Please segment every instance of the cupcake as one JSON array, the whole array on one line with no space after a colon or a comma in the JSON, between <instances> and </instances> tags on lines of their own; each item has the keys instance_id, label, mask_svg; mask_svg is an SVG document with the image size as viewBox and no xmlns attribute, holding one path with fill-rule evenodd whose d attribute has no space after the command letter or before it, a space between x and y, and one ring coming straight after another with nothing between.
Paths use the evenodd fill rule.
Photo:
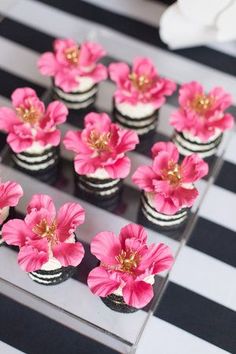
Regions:
<instances>
[{"instance_id":1,"label":"cupcake","mask_svg":"<svg viewBox=\"0 0 236 354\"><path fill-rule=\"evenodd\" d=\"M179 154L177 147L171 142L157 142L152 148L153 161L151 166L140 166L136 171L132 177L133 182L138 185L142 191L141 200L141 214L147 222L148 226L150 224L160 230L172 230L177 228L186 222L190 209L199 194L194 184L208 173L208 164L201 159L196 153L184 158L182 164L178 164Z\"/></svg>"},{"instance_id":2,"label":"cupcake","mask_svg":"<svg viewBox=\"0 0 236 354\"><path fill-rule=\"evenodd\" d=\"M50 103L46 109L43 103L37 96L35 91L30 88L18 88L13 93L11 97L12 101L13 109L6 107L0 108L0 129L4 130L8 135L7 140L12 152L12 157L18 169L49 183L53 182L57 177L59 157L60 132L57 128L57 125L62 124L66 120L68 112L67 108L60 101L54 101Z\"/></svg>"},{"instance_id":3,"label":"cupcake","mask_svg":"<svg viewBox=\"0 0 236 354\"><path fill-rule=\"evenodd\" d=\"M0 246L5 242L2 238L2 227L9 217L10 213L10 208L16 206L18 203L23 194L23 191L20 185L15 182L8 181L4 183L0 183Z\"/></svg>"},{"instance_id":4,"label":"cupcake","mask_svg":"<svg viewBox=\"0 0 236 354\"><path fill-rule=\"evenodd\" d=\"M77 226L84 222L85 213L83 208L78 203L67 203L62 206L56 215L56 209L50 196L41 194L35 194L32 198L27 207L27 213L24 220L18 219L13 219L4 224L2 231L3 238L7 244L19 247L18 260L19 266L36 282L43 285L51 285L58 284L66 280L75 272L76 268L81 262L84 256L84 249L81 243L77 241L74 233Z\"/></svg>"},{"instance_id":5,"label":"cupcake","mask_svg":"<svg viewBox=\"0 0 236 354\"><path fill-rule=\"evenodd\" d=\"M107 77L107 70L105 66L100 63L96 63L107 53L99 44L91 42L85 42L79 45L73 39L56 39L53 44L53 52L46 52L38 59L38 67L42 75L53 77L53 87L56 98L61 100L69 109L83 109L93 104L95 101L98 89L98 83L106 79Z\"/></svg>"},{"instance_id":6,"label":"cupcake","mask_svg":"<svg viewBox=\"0 0 236 354\"><path fill-rule=\"evenodd\" d=\"M119 200L120 193L123 179L130 173L130 159L126 156L126 152L133 150L138 142L138 137L136 133L132 131L120 128L118 125L113 123L107 114L90 113L85 116L85 128L81 131L68 131L63 142L66 148L76 153L74 164L76 174L75 179L76 188L78 195L83 197L96 204L109 208L115 206Z\"/></svg>"},{"instance_id":7,"label":"cupcake","mask_svg":"<svg viewBox=\"0 0 236 354\"><path fill-rule=\"evenodd\" d=\"M116 83L116 90L114 94L114 118L120 125L126 128L133 129L138 135L142 136L154 130L157 122L159 108L165 103L165 96L168 96L172 94L176 87L175 83L167 79L161 78L158 74L152 62L147 58L135 58L132 69L125 63L114 63L110 64L109 69L110 78Z\"/></svg>"},{"instance_id":8,"label":"cupcake","mask_svg":"<svg viewBox=\"0 0 236 354\"><path fill-rule=\"evenodd\" d=\"M126 313L134 312L148 304L154 296L153 287L155 280L155 275L170 268L173 262L173 258L170 248L163 243L147 245L147 235L145 230L142 226L134 224L129 224L122 228L118 238L113 232L106 231L101 232L94 237L91 243L91 252L100 261L100 265L92 270L88 276L88 285L93 294L100 296L103 302L110 308L115 311Z\"/></svg>"},{"instance_id":9,"label":"cupcake","mask_svg":"<svg viewBox=\"0 0 236 354\"><path fill-rule=\"evenodd\" d=\"M187 156L193 153L197 153L203 158L209 157L215 154L222 139L223 133L225 130L230 129L233 125L234 120L233 115L224 112L232 103L232 97L221 88L217 87L213 89L207 94L204 91L202 86L197 82L191 82L181 86L179 93L179 107L171 116L170 123L176 130L173 140L178 147L179 151L183 156Z\"/></svg>"}]
</instances>

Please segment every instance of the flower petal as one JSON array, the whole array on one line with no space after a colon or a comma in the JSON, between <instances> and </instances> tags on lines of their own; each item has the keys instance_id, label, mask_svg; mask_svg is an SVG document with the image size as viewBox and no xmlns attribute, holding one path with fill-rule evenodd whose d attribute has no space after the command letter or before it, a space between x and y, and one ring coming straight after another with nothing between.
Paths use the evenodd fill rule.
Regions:
<instances>
[{"instance_id":1,"label":"flower petal","mask_svg":"<svg viewBox=\"0 0 236 354\"><path fill-rule=\"evenodd\" d=\"M119 178L126 178L130 172L131 162L129 158L130 157L125 156L116 160L117 161L112 164L106 165L104 167L106 171L107 171L110 177L114 179Z\"/></svg>"},{"instance_id":2,"label":"flower petal","mask_svg":"<svg viewBox=\"0 0 236 354\"><path fill-rule=\"evenodd\" d=\"M6 107L2 107L1 109L0 107L0 129L3 130L8 133L12 131L12 127L15 125L20 123L19 117L16 114L11 108Z\"/></svg>"},{"instance_id":3,"label":"flower petal","mask_svg":"<svg viewBox=\"0 0 236 354\"><path fill-rule=\"evenodd\" d=\"M17 183L8 181L8 182L0 184L0 193L1 197L0 202L0 209L1 209L7 206L16 206L18 203L20 198L22 197L23 193L22 187L18 184Z\"/></svg>"},{"instance_id":4,"label":"flower petal","mask_svg":"<svg viewBox=\"0 0 236 354\"><path fill-rule=\"evenodd\" d=\"M153 289L152 285L147 283L143 281L135 281L131 280L127 282L127 283L124 287L122 291L123 291L123 297L125 302L129 305L136 308L142 308L148 304L150 302L154 295Z\"/></svg>"},{"instance_id":5,"label":"flower petal","mask_svg":"<svg viewBox=\"0 0 236 354\"><path fill-rule=\"evenodd\" d=\"M142 261L138 269L144 271L148 269L148 268L151 269L151 274L157 274L165 270L169 269L172 265L174 260L173 256L169 247L162 243L156 245L155 244L151 244L148 248L147 252L144 253L142 257Z\"/></svg>"},{"instance_id":6,"label":"flower petal","mask_svg":"<svg viewBox=\"0 0 236 354\"><path fill-rule=\"evenodd\" d=\"M158 177L157 176L155 172L153 170L151 166L140 166L135 172L132 177L132 181L136 184L142 189L147 192L151 192L154 191L153 182L154 179Z\"/></svg>"},{"instance_id":7,"label":"flower petal","mask_svg":"<svg viewBox=\"0 0 236 354\"><path fill-rule=\"evenodd\" d=\"M155 203L155 207L158 212L168 215L173 215L180 209L179 202L178 198L177 197L174 201L172 197L165 196L160 193L159 193L155 195L155 200L154 198Z\"/></svg>"},{"instance_id":8,"label":"flower petal","mask_svg":"<svg viewBox=\"0 0 236 354\"><path fill-rule=\"evenodd\" d=\"M97 234L93 239L91 243L91 253L97 257L101 262L107 265L114 265L118 264L116 258L120 253L121 249L121 245L118 237L112 232L105 231Z\"/></svg>"},{"instance_id":9,"label":"flower petal","mask_svg":"<svg viewBox=\"0 0 236 354\"><path fill-rule=\"evenodd\" d=\"M65 136L63 142L63 143L66 148L67 149L79 154L80 153L90 153L91 151L86 144L82 141L81 136L81 131L68 131Z\"/></svg>"},{"instance_id":10,"label":"flower petal","mask_svg":"<svg viewBox=\"0 0 236 354\"><path fill-rule=\"evenodd\" d=\"M13 245L21 247L24 246L26 239L32 235L32 232L28 227L23 220L19 219L12 219L5 223L2 228L2 236L6 243L10 245Z\"/></svg>"},{"instance_id":11,"label":"flower petal","mask_svg":"<svg viewBox=\"0 0 236 354\"><path fill-rule=\"evenodd\" d=\"M18 107L22 104L24 104L24 100L30 98L36 98L37 101L39 101L39 100L36 93L34 89L27 87L23 87L25 88L18 88L15 90L14 91L11 96L12 103L14 107Z\"/></svg>"},{"instance_id":12,"label":"flower petal","mask_svg":"<svg viewBox=\"0 0 236 354\"><path fill-rule=\"evenodd\" d=\"M57 216L57 235L60 241L62 242L66 240L75 230L76 228L84 222L85 216L85 210L77 203L65 203L59 210Z\"/></svg>"},{"instance_id":13,"label":"flower petal","mask_svg":"<svg viewBox=\"0 0 236 354\"><path fill-rule=\"evenodd\" d=\"M179 209L182 207L191 207L195 201L199 194L196 188L189 189L181 187L179 187L176 191L175 189L174 195L172 199L174 200L175 198L175 203L177 203L179 204ZM177 202L176 201L177 199Z\"/></svg>"},{"instance_id":14,"label":"flower petal","mask_svg":"<svg viewBox=\"0 0 236 354\"><path fill-rule=\"evenodd\" d=\"M128 238L135 238L139 240L143 243L145 243L147 240L147 235L146 231L143 226L137 224L131 223L122 228L119 235L120 242L123 248L125 244L125 240Z\"/></svg>"},{"instance_id":15,"label":"flower petal","mask_svg":"<svg viewBox=\"0 0 236 354\"><path fill-rule=\"evenodd\" d=\"M120 281L114 277L112 276L115 275L111 273L105 269L101 267L96 267L89 273L87 281L89 287L93 294L97 295L101 297L105 297L113 292L118 289L120 285Z\"/></svg>"},{"instance_id":16,"label":"flower petal","mask_svg":"<svg viewBox=\"0 0 236 354\"><path fill-rule=\"evenodd\" d=\"M20 250L18 256L18 263L23 270L27 272L32 272L41 269L42 265L46 263L47 262L49 258L48 251L48 243L46 239L42 239L40 240L34 241L20 248Z\"/></svg>"},{"instance_id":17,"label":"flower petal","mask_svg":"<svg viewBox=\"0 0 236 354\"><path fill-rule=\"evenodd\" d=\"M50 103L47 108L46 111L45 115L49 117L55 125L61 124L65 122L67 118L68 113L68 109L67 108L62 102L58 101L54 101Z\"/></svg>"},{"instance_id":18,"label":"flower petal","mask_svg":"<svg viewBox=\"0 0 236 354\"><path fill-rule=\"evenodd\" d=\"M50 76L54 76L56 73L58 69L58 64L55 57L53 53L49 52L47 52L40 56L40 57L37 64L39 70L42 75Z\"/></svg>"},{"instance_id":19,"label":"flower petal","mask_svg":"<svg viewBox=\"0 0 236 354\"><path fill-rule=\"evenodd\" d=\"M177 148L175 144L171 142L159 142L155 144L154 144L151 150L152 152L152 157L155 158L160 152L164 151L168 153L169 157L169 159L173 161L175 163L177 163L179 158L179 153Z\"/></svg>"},{"instance_id":20,"label":"flower petal","mask_svg":"<svg viewBox=\"0 0 236 354\"><path fill-rule=\"evenodd\" d=\"M208 172L209 168L207 163L201 158L196 154L192 154L192 155L185 157L181 165L181 172L183 180L183 183L191 183L196 181L208 174Z\"/></svg>"},{"instance_id":21,"label":"flower petal","mask_svg":"<svg viewBox=\"0 0 236 354\"><path fill-rule=\"evenodd\" d=\"M50 214L54 217L55 217L56 211L52 198L48 195L44 194L34 194L30 202L27 207L27 213L29 213L33 210L38 211L43 208L47 210L49 214Z\"/></svg>"},{"instance_id":22,"label":"flower petal","mask_svg":"<svg viewBox=\"0 0 236 354\"><path fill-rule=\"evenodd\" d=\"M109 73L111 80L115 82L117 85L121 87L127 79L130 72L129 66L125 63L120 62L116 63L113 63L109 65Z\"/></svg>"},{"instance_id":23,"label":"flower petal","mask_svg":"<svg viewBox=\"0 0 236 354\"><path fill-rule=\"evenodd\" d=\"M119 130L119 137L120 139L119 144L116 148L116 150L117 154L126 152L134 150L136 145L139 143L139 139L137 133L131 130L121 129L123 130Z\"/></svg>"},{"instance_id":24,"label":"flower petal","mask_svg":"<svg viewBox=\"0 0 236 354\"><path fill-rule=\"evenodd\" d=\"M58 259L62 266L66 267L69 266L78 266L81 262L84 256L84 249L81 243L79 242L75 242L77 243L60 243L55 246L52 247L52 250L54 257Z\"/></svg>"}]
</instances>

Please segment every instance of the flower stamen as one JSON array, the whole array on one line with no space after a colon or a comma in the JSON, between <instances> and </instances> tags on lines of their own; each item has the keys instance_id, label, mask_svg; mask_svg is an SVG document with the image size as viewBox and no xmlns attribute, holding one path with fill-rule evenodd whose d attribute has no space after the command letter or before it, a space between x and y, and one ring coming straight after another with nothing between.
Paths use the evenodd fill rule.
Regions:
<instances>
[{"instance_id":1,"label":"flower stamen","mask_svg":"<svg viewBox=\"0 0 236 354\"><path fill-rule=\"evenodd\" d=\"M24 123L28 123L32 125L36 124L40 119L41 115L40 112L37 111L34 106L30 106L29 108L26 108L22 106L20 106L16 108L17 115L22 119Z\"/></svg>"},{"instance_id":2,"label":"flower stamen","mask_svg":"<svg viewBox=\"0 0 236 354\"><path fill-rule=\"evenodd\" d=\"M111 133L109 132L105 133L101 133L101 134L95 130L92 130L87 140L87 142L88 146L99 153L104 151L108 151L110 150L110 146L109 145L111 137Z\"/></svg>"},{"instance_id":3,"label":"flower stamen","mask_svg":"<svg viewBox=\"0 0 236 354\"><path fill-rule=\"evenodd\" d=\"M168 169L162 171L162 178L163 180L167 180L172 186L176 186L180 184L182 176L181 178L181 176L180 165L176 164L171 161L170 160L168 167Z\"/></svg>"},{"instance_id":4,"label":"flower stamen","mask_svg":"<svg viewBox=\"0 0 236 354\"><path fill-rule=\"evenodd\" d=\"M49 242L56 242L56 234L55 236L56 230L56 223L55 219L50 225L46 219L42 219L39 223L35 225L32 231L43 238L45 238L46 237Z\"/></svg>"},{"instance_id":5,"label":"flower stamen","mask_svg":"<svg viewBox=\"0 0 236 354\"><path fill-rule=\"evenodd\" d=\"M80 51L78 46L75 46L65 49L65 57L69 64L75 65L78 64L79 59Z\"/></svg>"},{"instance_id":6,"label":"flower stamen","mask_svg":"<svg viewBox=\"0 0 236 354\"><path fill-rule=\"evenodd\" d=\"M214 98L213 97L202 94L199 94L195 96L193 100L190 104L191 108L197 112L199 114L204 115L212 106L214 102Z\"/></svg>"},{"instance_id":7,"label":"flower stamen","mask_svg":"<svg viewBox=\"0 0 236 354\"><path fill-rule=\"evenodd\" d=\"M135 73L133 71L130 75L129 73L129 78L132 83L133 86L138 90L142 92L144 92L148 90L152 85L153 83L153 81L151 80L145 75L144 74L139 76Z\"/></svg>"},{"instance_id":8,"label":"flower stamen","mask_svg":"<svg viewBox=\"0 0 236 354\"><path fill-rule=\"evenodd\" d=\"M133 273L133 272L137 267L138 266L140 261L140 257L136 251L127 251L121 250L120 254L117 257L116 255L116 259L120 264L119 270L123 272L129 273Z\"/></svg>"}]
</instances>

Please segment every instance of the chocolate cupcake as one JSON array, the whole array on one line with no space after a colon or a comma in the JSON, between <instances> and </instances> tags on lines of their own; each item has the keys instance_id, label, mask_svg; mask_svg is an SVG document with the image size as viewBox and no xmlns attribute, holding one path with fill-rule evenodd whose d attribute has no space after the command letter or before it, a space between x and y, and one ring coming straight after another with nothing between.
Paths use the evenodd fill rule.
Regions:
<instances>
[{"instance_id":1,"label":"chocolate cupcake","mask_svg":"<svg viewBox=\"0 0 236 354\"><path fill-rule=\"evenodd\" d=\"M185 158L181 164L178 163L179 157L179 153L177 148L172 142L158 142L152 148L152 154L153 158L151 166L140 166L136 171L132 177L133 182L138 185L142 191L141 196L141 204L140 211L147 221L151 223L160 230L167 231L178 228L186 222L191 208L198 195L198 192L194 185L195 182L205 176L208 172L208 164L201 159L197 154L193 154Z\"/></svg>"},{"instance_id":2,"label":"chocolate cupcake","mask_svg":"<svg viewBox=\"0 0 236 354\"><path fill-rule=\"evenodd\" d=\"M73 39L56 39L53 44L53 52L46 52L39 58L38 67L42 74L53 78L53 89L56 98L60 100L70 109L81 110L89 107L95 103L99 83L107 78L107 70L105 66L98 62L106 53L100 45L92 42L85 42L78 45Z\"/></svg>"},{"instance_id":3,"label":"chocolate cupcake","mask_svg":"<svg viewBox=\"0 0 236 354\"><path fill-rule=\"evenodd\" d=\"M76 193L80 196L98 205L109 209L115 207L119 201L123 179L130 173L130 159L126 156L126 152L133 150L138 142L137 133L119 128L117 124L112 123L108 115L104 113L100 114L96 113L89 113L85 118L85 128L81 131L74 132L68 131L63 142L66 148L76 153L74 164L75 168L75 179Z\"/></svg>"},{"instance_id":4,"label":"chocolate cupcake","mask_svg":"<svg viewBox=\"0 0 236 354\"><path fill-rule=\"evenodd\" d=\"M114 63L110 64L109 69L110 76L117 86L114 96L114 118L117 123L126 128L134 130L139 136L143 136L155 130L158 117L158 111L165 101L165 96L171 95L177 86L172 81L159 77L153 64L148 58L136 58L133 63L133 67L131 70L126 63Z\"/></svg>"},{"instance_id":5,"label":"chocolate cupcake","mask_svg":"<svg viewBox=\"0 0 236 354\"><path fill-rule=\"evenodd\" d=\"M224 112L232 103L232 97L220 87L213 88L207 95L204 91L202 86L197 82L191 82L181 86L179 93L179 106L178 110L172 113L170 123L175 129L173 141L177 146L181 155L186 156L196 152L201 158L208 158L216 154L218 147L222 141L223 133L226 129L230 129L233 125L234 117L230 114Z\"/></svg>"},{"instance_id":6,"label":"chocolate cupcake","mask_svg":"<svg viewBox=\"0 0 236 354\"><path fill-rule=\"evenodd\" d=\"M45 110L44 104L37 96L36 92L30 88L25 88L15 89L12 95L12 101L13 109L5 107L0 108L0 127L8 133L7 141L12 151L12 158L17 168L23 172L34 176L39 179L48 183L54 182L57 177L59 156L60 132L56 125L62 124L66 120L68 112L67 108L59 101L51 102Z\"/></svg>"}]
</instances>

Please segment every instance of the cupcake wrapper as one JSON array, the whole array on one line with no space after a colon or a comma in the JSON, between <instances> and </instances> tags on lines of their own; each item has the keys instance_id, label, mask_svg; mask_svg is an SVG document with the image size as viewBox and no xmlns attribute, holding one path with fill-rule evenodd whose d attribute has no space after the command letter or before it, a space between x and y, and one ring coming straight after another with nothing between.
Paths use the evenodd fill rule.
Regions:
<instances>
[{"instance_id":1,"label":"cupcake wrapper","mask_svg":"<svg viewBox=\"0 0 236 354\"><path fill-rule=\"evenodd\" d=\"M205 158L213 156L216 152L219 145L221 143L223 134L219 135L217 138L206 143L199 143L186 137L183 133L179 132L176 132L172 140L176 145L181 155L185 156L189 155L193 153L198 153L199 157Z\"/></svg>"},{"instance_id":2,"label":"cupcake wrapper","mask_svg":"<svg viewBox=\"0 0 236 354\"><path fill-rule=\"evenodd\" d=\"M138 311L140 309L135 308L130 306L125 303L123 298L124 297L113 294L111 294L106 297L101 297L101 299L105 305L114 311L122 313L133 313Z\"/></svg>"},{"instance_id":3,"label":"cupcake wrapper","mask_svg":"<svg viewBox=\"0 0 236 354\"><path fill-rule=\"evenodd\" d=\"M59 284L63 282L69 278L72 277L76 270L76 267L70 266L68 267L62 267L58 269L50 271L39 270L37 271L28 273L31 279L39 284L48 286L49 285L55 285Z\"/></svg>"}]
</instances>

